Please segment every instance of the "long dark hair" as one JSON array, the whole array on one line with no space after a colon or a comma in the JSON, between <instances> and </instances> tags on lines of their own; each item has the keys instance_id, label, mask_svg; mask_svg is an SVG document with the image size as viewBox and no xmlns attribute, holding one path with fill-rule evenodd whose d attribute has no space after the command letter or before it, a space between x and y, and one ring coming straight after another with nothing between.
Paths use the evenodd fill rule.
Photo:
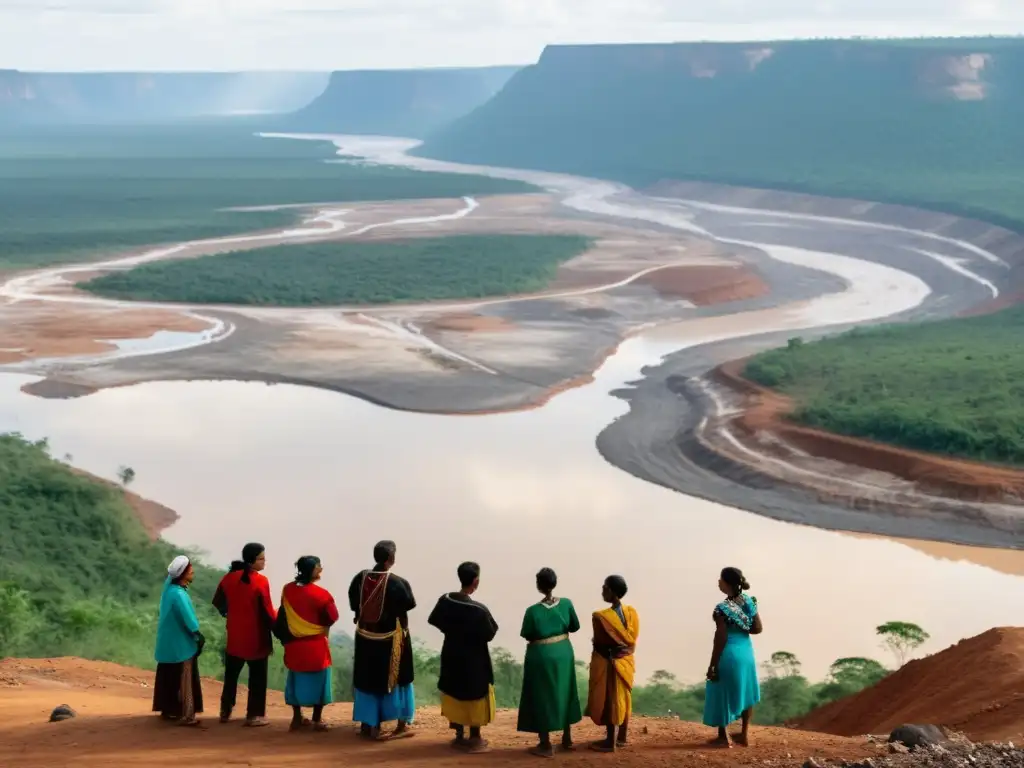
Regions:
<instances>
[{"instance_id":1,"label":"long dark hair","mask_svg":"<svg viewBox=\"0 0 1024 768\"><path fill-rule=\"evenodd\" d=\"M251 581L250 577L252 570L252 566L261 554L265 553L265 547L259 543L247 543L242 550L241 560L236 560L231 563L231 572L243 570L244 572L241 578L242 582L247 584Z\"/></svg>"}]
</instances>

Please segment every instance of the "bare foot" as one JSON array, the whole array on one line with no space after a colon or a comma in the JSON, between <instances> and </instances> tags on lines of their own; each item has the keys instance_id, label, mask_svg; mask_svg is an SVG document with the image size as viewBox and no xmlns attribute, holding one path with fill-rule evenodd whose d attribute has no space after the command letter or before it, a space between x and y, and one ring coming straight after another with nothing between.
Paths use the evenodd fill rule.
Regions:
<instances>
[{"instance_id":1,"label":"bare foot","mask_svg":"<svg viewBox=\"0 0 1024 768\"><path fill-rule=\"evenodd\" d=\"M537 745L528 750L529 754L540 757L547 758L554 758L554 751L551 745Z\"/></svg>"},{"instance_id":2,"label":"bare foot","mask_svg":"<svg viewBox=\"0 0 1024 768\"><path fill-rule=\"evenodd\" d=\"M598 752L607 753L611 753L615 751L615 745L606 741L597 741L599 742L594 742L589 745L590 749Z\"/></svg>"},{"instance_id":3,"label":"bare foot","mask_svg":"<svg viewBox=\"0 0 1024 768\"><path fill-rule=\"evenodd\" d=\"M576 745L571 742L562 742L560 745L560 749L565 752L574 752L577 750Z\"/></svg>"},{"instance_id":4,"label":"bare foot","mask_svg":"<svg viewBox=\"0 0 1024 768\"><path fill-rule=\"evenodd\" d=\"M326 732L331 730L332 726L328 723L322 721L313 723L313 732Z\"/></svg>"},{"instance_id":5,"label":"bare foot","mask_svg":"<svg viewBox=\"0 0 1024 768\"><path fill-rule=\"evenodd\" d=\"M289 731L294 732L301 730L310 726L311 722L308 718L304 718L301 720L292 720L289 727Z\"/></svg>"},{"instance_id":6,"label":"bare foot","mask_svg":"<svg viewBox=\"0 0 1024 768\"><path fill-rule=\"evenodd\" d=\"M731 735L731 737L733 742L738 745L744 747L748 747L749 743L747 734L743 733L735 733Z\"/></svg>"},{"instance_id":7,"label":"bare foot","mask_svg":"<svg viewBox=\"0 0 1024 768\"><path fill-rule=\"evenodd\" d=\"M727 749L732 747L732 745L728 738L717 737L707 742L710 747L720 748Z\"/></svg>"}]
</instances>

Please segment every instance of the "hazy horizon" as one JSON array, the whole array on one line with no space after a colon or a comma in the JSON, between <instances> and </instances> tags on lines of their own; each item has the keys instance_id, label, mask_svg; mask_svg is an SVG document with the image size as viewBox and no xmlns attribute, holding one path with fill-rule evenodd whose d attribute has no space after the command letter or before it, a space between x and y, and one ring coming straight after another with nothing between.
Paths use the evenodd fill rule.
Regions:
<instances>
[{"instance_id":1,"label":"hazy horizon","mask_svg":"<svg viewBox=\"0 0 1024 768\"><path fill-rule=\"evenodd\" d=\"M803 39L821 37L957 37L1024 34L1024 4L1016 0L728 0L715 9L694 0L488 0L331 0L0 0L0 68L34 72L197 72L279 71L290 72L518 65L534 63L547 44L634 43Z\"/></svg>"}]
</instances>

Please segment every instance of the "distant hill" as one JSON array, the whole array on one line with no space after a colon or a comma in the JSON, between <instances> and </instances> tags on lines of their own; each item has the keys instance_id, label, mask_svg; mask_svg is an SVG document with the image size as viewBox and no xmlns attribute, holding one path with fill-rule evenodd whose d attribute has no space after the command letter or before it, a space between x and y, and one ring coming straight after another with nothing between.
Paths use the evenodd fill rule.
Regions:
<instances>
[{"instance_id":1,"label":"distant hill","mask_svg":"<svg viewBox=\"0 0 1024 768\"><path fill-rule=\"evenodd\" d=\"M327 73L255 72L227 73L35 73L0 69L0 124L155 121L206 116L264 112L277 113L291 112L307 104L324 91L329 77Z\"/></svg>"},{"instance_id":2,"label":"distant hill","mask_svg":"<svg viewBox=\"0 0 1024 768\"><path fill-rule=\"evenodd\" d=\"M430 138L417 153L440 159L590 174L642 185L666 178L693 179L913 204L976 216L1024 230L1024 63L1024 38L866 40L559 46L548 47L537 64L519 71L495 98Z\"/></svg>"},{"instance_id":3,"label":"distant hill","mask_svg":"<svg viewBox=\"0 0 1024 768\"><path fill-rule=\"evenodd\" d=\"M886 733L904 723L925 723L941 725L966 734L973 740L1020 740L1024 733L1024 628L998 628L968 639L934 655L910 662L875 685L847 698L825 705L802 719L798 726L807 730L848 736Z\"/></svg>"},{"instance_id":4,"label":"distant hill","mask_svg":"<svg viewBox=\"0 0 1024 768\"><path fill-rule=\"evenodd\" d=\"M330 82L323 94L309 105L289 117L288 123L296 130L422 138L435 130L469 113L498 93L520 68L516 67L485 67L487 68L360 71L338 71L331 75Z\"/></svg>"}]
</instances>

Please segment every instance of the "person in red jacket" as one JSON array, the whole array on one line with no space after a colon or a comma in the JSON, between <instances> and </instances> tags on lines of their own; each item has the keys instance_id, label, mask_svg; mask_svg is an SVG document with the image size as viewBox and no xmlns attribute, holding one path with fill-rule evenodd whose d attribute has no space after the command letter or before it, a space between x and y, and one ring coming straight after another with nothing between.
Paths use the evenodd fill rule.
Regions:
<instances>
[{"instance_id":1,"label":"person in red jacket","mask_svg":"<svg viewBox=\"0 0 1024 768\"><path fill-rule=\"evenodd\" d=\"M334 599L330 592L315 583L320 580L323 569L319 558L305 555L296 562L296 579L284 587L275 633L285 646L284 662L288 672L285 691L285 702L294 709L290 730L298 730L310 724L302 715L302 707L312 707L312 728L318 731L328 730L328 725L322 721L323 708L333 700L332 681L332 659L328 637L330 627L337 622L339 615Z\"/></svg>"},{"instance_id":2,"label":"person in red jacket","mask_svg":"<svg viewBox=\"0 0 1024 768\"><path fill-rule=\"evenodd\" d=\"M213 601L214 605L227 620L227 639L225 661L225 675L220 712L220 722L225 723L229 721L236 702L237 683L243 667L249 665L249 687L245 725L253 727L267 726L266 709L268 658L272 652L271 630L276 620L276 613L271 599L269 581L261 572L265 567L265 548L260 543L249 543L242 549L242 559L232 563L230 572L223 577L216 591Z\"/></svg>"}]
</instances>

